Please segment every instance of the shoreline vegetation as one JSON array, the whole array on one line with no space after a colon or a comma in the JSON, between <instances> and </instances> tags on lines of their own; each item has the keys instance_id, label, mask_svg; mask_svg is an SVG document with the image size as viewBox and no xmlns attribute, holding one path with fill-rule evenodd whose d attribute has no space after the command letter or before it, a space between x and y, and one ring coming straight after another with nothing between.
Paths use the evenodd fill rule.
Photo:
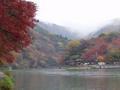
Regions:
<instances>
[{"instance_id":1,"label":"shoreline vegetation","mask_svg":"<svg viewBox=\"0 0 120 90\"><path fill-rule=\"evenodd\" d=\"M1 69L0 67L0 90L13 90L14 88L14 80L12 74L12 72L6 69L3 70L3 68Z\"/></svg>"}]
</instances>

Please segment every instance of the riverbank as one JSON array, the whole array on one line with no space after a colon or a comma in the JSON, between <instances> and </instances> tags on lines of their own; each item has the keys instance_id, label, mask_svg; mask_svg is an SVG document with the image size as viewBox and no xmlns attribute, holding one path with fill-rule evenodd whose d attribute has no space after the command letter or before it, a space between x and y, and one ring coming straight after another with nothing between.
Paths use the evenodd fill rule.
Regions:
<instances>
[{"instance_id":1,"label":"riverbank","mask_svg":"<svg viewBox=\"0 0 120 90\"><path fill-rule=\"evenodd\" d=\"M43 67L37 68L22 68L24 69L19 68L13 69L11 67L11 71L12 71L16 70L14 71L19 70L29 70L27 71L34 70L46 70L44 69L49 70L47 69L54 70L59 70L57 71L62 70L83 70L96 69L120 69L120 65L100 65L102 66L98 65L81 65L77 66L66 66L52 67L54 66L50 67L42 68Z\"/></svg>"},{"instance_id":2,"label":"riverbank","mask_svg":"<svg viewBox=\"0 0 120 90\"><path fill-rule=\"evenodd\" d=\"M120 65L100 65L102 66L98 65L83 65L75 67L70 66L62 67L62 68L67 70L74 71L74 70L77 71L81 70L94 69L120 69Z\"/></svg>"}]
</instances>

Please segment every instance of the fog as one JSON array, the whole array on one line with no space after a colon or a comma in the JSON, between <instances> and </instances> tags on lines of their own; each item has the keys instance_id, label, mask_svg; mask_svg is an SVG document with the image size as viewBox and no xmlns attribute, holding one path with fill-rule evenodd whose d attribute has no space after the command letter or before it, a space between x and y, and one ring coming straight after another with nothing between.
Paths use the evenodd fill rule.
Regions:
<instances>
[{"instance_id":1,"label":"fog","mask_svg":"<svg viewBox=\"0 0 120 90\"><path fill-rule=\"evenodd\" d=\"M37 11L36 18L42 21L53 23L60 25L67 26L65 27L70 27L73 32L74 29L74 32L79 32L85 34L87 34L96 30L100 27L101 27L110 21L117 18L119 19L120 17L120 10L119 12L120 6L120 0L28 0L35 2L37 5Z\"/></svg>"}]
</instances>

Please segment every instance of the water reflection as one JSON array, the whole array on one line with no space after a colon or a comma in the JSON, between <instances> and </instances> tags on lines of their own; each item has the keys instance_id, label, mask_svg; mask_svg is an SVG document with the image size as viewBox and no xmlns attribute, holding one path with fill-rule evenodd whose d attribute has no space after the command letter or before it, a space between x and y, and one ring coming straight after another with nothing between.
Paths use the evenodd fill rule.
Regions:
<instances>
[{"instance_id":1,"label":"water reflection","mask_svg":"<svg viewBox=\"0 0 120 90\"><path fill-rule=\"evenodd\" d=\"M119 70L99 70L101 71L96 70L94 71L88 71L76 72L69 72L69 74L71 74L72 73L72 75L65 75L51 74L46 74L36 71L18 71L14 72L16 81L15 90L120 90L120 83ZM79 74L81 76L78 76L78 72ZM73 75L73 74L74 73L76 74ZM66 73L68 73L67 71Z\"/></svg>"}]
</instances>

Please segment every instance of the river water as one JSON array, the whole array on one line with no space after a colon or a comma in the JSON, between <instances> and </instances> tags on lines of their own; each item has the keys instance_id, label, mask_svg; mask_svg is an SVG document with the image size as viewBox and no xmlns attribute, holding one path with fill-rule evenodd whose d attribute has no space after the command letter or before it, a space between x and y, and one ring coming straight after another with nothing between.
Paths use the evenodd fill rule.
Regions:
<instances>
[{"instance_id":1,"label":"river water","mask_svg":"<svg viewBox=\"0 0 120 90\"><path fill-rule=\"evenodd\" d=\"M90 70L76 71L68 71L61 69L44 69L40 70L19 70L13 71L15 80L15 90L120 90L120 69L107 69L109 70L101 69Z\"/></svg>"}]
</instances>

